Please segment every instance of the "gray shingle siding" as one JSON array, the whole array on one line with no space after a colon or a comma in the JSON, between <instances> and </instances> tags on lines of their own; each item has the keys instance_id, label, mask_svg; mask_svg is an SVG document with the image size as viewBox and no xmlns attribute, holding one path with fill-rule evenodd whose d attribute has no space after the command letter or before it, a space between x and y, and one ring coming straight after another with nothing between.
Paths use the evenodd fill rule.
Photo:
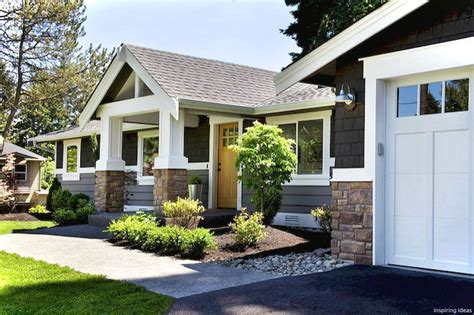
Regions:
<instances>
[{"instance_id":1,"label":"gray shingle siding","mask_svg":"<svg viewBox=\"0 0 474 315\"><path fill-rule=\"evenodd\" d=\"M123 134L122 149L122 158L127 166L133 165L137 165L138 145L138 137L137 132L128 132Z\"/></svg>"},{"instance_id":2,"label":"gray shingle siding","mask_svg":"<svg viewBox=\"0 0 474 315\"><path fill-rule=\"evenodd\" d=\"M209 119L205 116L199 116L199 126L194 128L189 127L185 127L184 142L184 154L188 159L189 163L198 162L209 162L209 140L210 130Z\"/></svg>"},{"instance_id":3,"label":"gray shingle siding","mask_svg":"<svg viewBox=\"0 0 474 315\"><path fill-rule=\"evenodd\" d=\"M63 152L64 148L63 141L56 141L56 152L55 163L56 169L62 169L63 167Z\"/></svg>"},{"instance_id":4,"label":"gray shingle siding","mask_svg":"<svg viewBox=\"0 0 474 315\"><path fill-rule=\"evenodd\" d=\"M95 184L95 173L87 173L83 174L80 174L80 181L62 181L62 175L58 174L57 177L60 182L63 189L68 189L71 193L75 194L79 193L83 193L89 196L90 200L94 200Z\"/></svg>"}]
</instances>

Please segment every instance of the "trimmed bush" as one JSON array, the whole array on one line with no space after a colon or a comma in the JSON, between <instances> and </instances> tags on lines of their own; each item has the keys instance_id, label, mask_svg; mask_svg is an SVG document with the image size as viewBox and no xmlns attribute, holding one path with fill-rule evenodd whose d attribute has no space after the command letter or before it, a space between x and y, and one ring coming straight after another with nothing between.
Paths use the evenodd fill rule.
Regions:
<instances>
[{"instance_id":1,"label":"trimmed bush","mask_svg":"<svg viewBox=\"0 0 474 315\"><path fill-rule=\"evenodd\" d=\"M131 245L139 246L144 250L158 253L164 255L178 255L184 257L201 257L205 251L216 248L216 243L211 233L207 229L199 228L191 230L178 226L169 226L159 227L156 223L153 217L151 221L149 217L139 216L123 216L122 218L113 221L107 228L107 232L110 233L115 240L127 240Z\"/></svg>"},{"instance_id":2,"label":"trimmed bush","mask_svg":"<svg viewBox=\"0 0 474 315\"><path fill-rule=\"evenodd\" d=\"M47 210L51 212L53 211L52 202L52 196L57 190L61 189L61 184L56 176L54 178L50 187L49 190L47 198L46 205Z\"/></svg>"},{"instance_id":3,"label":"trimmed bush","mask_svg":"<svg viewBox=\"0 0 474 315\"><path fill-rule=\"evenodd\" d=\"M229 225L234 233L234 240L237 246L246 248L244 247L254 246L262 239L266 236L265 226L262 223L264 215L260 212L256 212L250 215L244 208L241 214L234 217L234 222Z\"/></svg>"},{"instance_id":4,"label":"trimmed bush","mask_svg":"<svg viewBox=\"0 0 474 315\"><path fill-rule=\"evenodd\" d=\"M33 207L31 207L28 211L28 213L33 214L44 214L49 213L44 205L37 205Z\"/></svg>"},{"instance_id":5,"label":"trimmed bush","mask_svg":"<svg viewBox=\"0 0 474 315\"><path fill-rule=\"evenodd\" d=\"M60 208L55 211L52 216L53 217L53 221L62 226L67 225L79 224L83 224L87 223L88 219L88 215L92 214L95 210L93 204L87 203L75 210L72 210L64 208Z\"/></svg>"},{"instance_id":6,"label":"trimmed bush","mask_svg":"<svg viewBox=\"0 0 474 315\"><path fill-rule=\"evenodd\" d=\"M162 211L164 216L168 218L172 219L172 224L177 225L183 227L190 227L195 219L196 220L199 214L205 211L199 200L194 200L190 198L182 198L178 197L177 201L166 201L162 206Z\"/></svg>"},{"instance_id":7,"label":"trimmed bush","mask_svg":"<svg viewBox=\"0 0 474 315\"><path fill-rule=\"evenodd\" d=\"M80 207L82 207L89 202L89 196L86 195L82 193L78 193L71 196L69 198L67 202L67 207L70 209L77 209Z\"/></svg>"},{"instance_id":8,"label":"trimmed bush","mask_svg":"<svg viewBox=\"0 0 474 315\"><path fill-rule=\"evenodd\" d=\"M51 212L54 212L53 213L59 209L67 209L68 207L69 201L72 196L72 195L67 189L63 190L64 189L59 189L52 193L51 204Z\"/></svg>"}]
</instances>

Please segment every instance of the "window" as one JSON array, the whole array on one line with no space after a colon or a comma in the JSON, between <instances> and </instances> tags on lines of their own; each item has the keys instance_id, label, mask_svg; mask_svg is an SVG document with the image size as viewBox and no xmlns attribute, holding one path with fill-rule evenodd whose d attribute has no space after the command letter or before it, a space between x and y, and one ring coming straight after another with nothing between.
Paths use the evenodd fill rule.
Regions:
<instances>
[{"instance_id":1,"label":"window","mask_svg":"<svg viewBox=\"0 0 474 315\"><path fill-rule=\"evenodd\" d=\"M234 127L230 128L223 128L223 134L222 136L223 146L226 147L230 145L236 144L239 134L238 127Z\"/></svg>"},{"instance_id":2,"label":"window","mask_svg":"<svg viewBox=\"0 0 474 315\"><path fill-rule=\"evenodd\" d=\"M322 174L323 168L323 119L318 119L316 120L300 121L290 124L282 124L278 126L283 130L283 134L286 138L296 140L297 165L296 174Z\"/></svg>"},{"instance_id":3,"label":"window","mask_svg":"<svg viewBox=\"0 0 474 315\"><path fill-rule=\"evenodd\" d=\"M16 180L21 181L26 181L27 179L27 168L26 164L17 164L19 165L15 165L14 173L15 177Z\"/></svg>"},{"instance_id":4,"label":"window","mask_svg":"<svg viewBox=\"0 0 474 315\"><path fill-rule=\"evenodd\" d=\"M464 111L468 111L469 83L469 79L461 79L457 80L452 80L428 83L424 84L400 87L397 90L397 117L407 117L421 115L425 115Z\"/></svg>"},{"instance_id":5,"label":"window","mask_svg":"<svg viewBox=\"0 0 474 315\"><path fill-rule=\"evenodd\" d=\"M78 171L78 147L75 145L69 145L71 146L67 146L66 157L66 172L69 173L77 173Z\"/></svg>"},{"instance_id":6,"label":"window","mask_svg":"<svg viewBox=\"0 0 474 315\"><path fill-rule=\"evenodd\" d=\"M144 137L142 143L142 150L143 154L142 159L142 176L153 176L154 159L158 156L159 138L158 136L154 137Z\"/></svg>"}]
</instances>

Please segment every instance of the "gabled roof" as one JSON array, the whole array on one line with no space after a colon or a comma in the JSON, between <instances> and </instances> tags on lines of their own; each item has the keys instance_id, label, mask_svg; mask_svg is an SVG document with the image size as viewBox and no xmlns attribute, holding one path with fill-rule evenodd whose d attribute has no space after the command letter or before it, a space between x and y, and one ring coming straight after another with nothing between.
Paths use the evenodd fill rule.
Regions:
<instances>
[{"instance_id":1,"label":"gabled roof","mask_svg":"<svg viewBox=\"0 0 474 315\"><path fill-rule=\"evenodd\" d=\"M275 76L275 82L277 93L281 92L298 82L303 80L329 64L342 55L407 15L430 1L428 0L390 0L379 8L358 21L296 62L287 67L286 69Z\"/></svg>"},{"instance_id":2,"label":"gabled roof","mask_svg":"<svg viewBox=\"0 0 474 315\"><path fill-rule=\"evenodd\" d=\"M128 64L133 71L140 77L151 91L160 98L160 103L166 103L172 114L177 118L178 104L195 108L199 105L211 103L214 110L230 110L237 113L256 114L255 108L265 105L280 104L284 100L292 100L288 97L278 97L273 80L277 72L241 65L157 50L123 43L106 72L94 91L79 118L79 132L86 126L124 65ZM318 91L319 87L311 85L300 86L299 95L294 95L293 99L307 101L319 99L323 91Z\"/></svg>"},{"instance_id":3,"label":"gabled roof","mask_svg":"<svg viewBox=\"0 0 474 315\"><path fill-rule=\"evenodd\" d=\"M4 157L8 154L13 154L18 157L19 156L28 159L41 161L45 161L47 159L46 158L28 150L16 145L9 142L4 141L3 144L3 148L0 157Z\"/></svg>"},{"instance_id":4,"label":"gabled roof","mask_svg":"<svg viewBox=\"0 0 474 315\"><path fill-rule=\"evenodd\" d=\"M127 48L162 88L173 98L224 104L252 107L256 104L276 95L273 78L277 73L272 71L231 63L185 55L136 46L124 43L123 47Z\"/></svg>"}]
</instances>

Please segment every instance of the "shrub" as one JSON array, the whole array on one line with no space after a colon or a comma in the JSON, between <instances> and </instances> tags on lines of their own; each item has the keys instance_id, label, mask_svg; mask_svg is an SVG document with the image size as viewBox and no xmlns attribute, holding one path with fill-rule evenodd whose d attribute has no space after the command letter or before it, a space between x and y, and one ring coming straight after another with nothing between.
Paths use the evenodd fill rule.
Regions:
<instances>
[{"instance_id":1,"label":"shrub","mask_svg":"<svg viewBox=\"0 0 474 315\"><path fill-rule=\"evenodd\" d=\"M63 190L64 189L58 189L52 193L51 204L51 212L55 213L54 212L59 209L67 209L69 203L69 199L73 196L72 195L67 189Z\"/></svg>"},{"instance_id":2,"label":"shrub","mask_svg":"<svg viewBox=\"0 0 474 315\"><path fill-rule=\"evenodd\" d=\"M47 198L46 205L47 210L51 212L53 211L52 202L52 196L57 190L61 189L61 184L56 176L54 178L50 187L49 190Z\"/></svg>"},{"instance_id":3,"label":"shrub","mask_svg":"<svg viewBox=\"0 0 474 315\"><path fill-rule=\"evenodd\" d=\"M326 205L322 206L311 210L311 214L318 220L319 224L319 225L324 232L329 233L331 232L331 223L332 219L331 214L330 207Z\"/></svg>"},{"instance_id":4,"label":"shrub","mask_svg":"<svg viewBox=\"0 0 474 315\"><path fill-rule=\"evenodd\" d=\"M241 214L234 217L234 222L229 225L234 233L234 240L237 246L241 247L245 247L254 246L262 239L266 236L265 226L262 224L263 218L263 214L260 212L256 212L250 215L244 208Z\"/></svg>"},{"instance_id":5,"label":"shrub","mask_svg":"<svg viewBox=\"0 0 474 315\"><path fill-rule=\"evenodd\" d=\"M93 204L87 203L77 209L73 210L64 208L60 208L55 211L52 216L54 221L59 225L64 225L83 224L87 223L88 219L88 215L92 214L95 210Z\"/></svg>"},{"instance_id":6,"label":"shrub","mask_svg":"<svg viewBox=\"0 0 474 315\"><path fill-rule=\"evenodd\" d=\"M297 160L294 150L294 141L283 137L283 133L281 129L276 126L265 125L255 121L253 127L247 128L245 133L237 139L237 144L230 147L237 153L236 164L237 169L242 169L242 173L238 177L245 187L252 191L251 201L257 211L262 212L264 216L264 224L270 224L280 207L282 198L282 184L291 180L291 175L295 172Z\"/></svg>"},{"instance_id":7,"label":"shrub","mask_svg":"<svg viewBox=\"0 0 474 315\"><path fill-rule=\"evenodd\" d=\"M118 220L114 220L107 228L107 232L111 234L114 239L119 240L126 240L132 244L140 247L144 250L155 252L165 255L179 255L185 257L201 257L205 251L215 248L216 244L211 233L206 229L201 228L189 230L179 226L169 226L159 227L156 223L153 217L153 221L147 216L134 216L124 216Z\"/></svg>"},{"instance_id":8,"label":"shrub","mask_svg":"<svg viewBox=\"0 0 474 315\"><path fill-rule=\"evenodd\" d=\"M40 177L41 181L41 189L49 189L51 186L55 178L55 176L54 172L55 166L54 160L50 157L48 157L47 161L43 162L41 166L41 173Z\"/></svg>"},{"instance_id":9,"label":"shrub","mask_svg":"<svg viewBox=\"0 0 474 315\"><path fill-rule=\"evenodd\" d=\"M189 184L192 185L200 185L204 182L202 180L199 176L193 175L195 176L191 176L189 180Z\"/></svg>"},{"instance_id":10,"label":"shrub","mask_svg":"<svg viewBox=\"0 0 474 315\"><path fill-rule=\"evenodd\" d=\"M162 211L164 216L171 219L173 224L183 227L190 227L193 220L195 220L200 213L204 212L204 208L199 200L194 200L190 198L182 198L178 197L177 201L166 201L162 206Z\"/></svg>"},{"instance_id":11,"label":"shrub","mask_svg":"<svg viewBox=\"0 0 474 315\"><path fill-rule=\"evenodd\" d=\"M44 214L49 213L44 205L37 205L33 207L31 207L28 211L28 213L33 214Z\"/></svg>"},{"instance_id":12,"label":"shrub","mask_svg":"<svg viewBox=\"0 0 474 315\"><path fill-rule=\"evenodd\" d=\"M72 210L78 209L78 208L83 206L88 203L90 197L82 193L78 193L70 196L67 201L67 207Z\"/></svg>"}]
</instances>

